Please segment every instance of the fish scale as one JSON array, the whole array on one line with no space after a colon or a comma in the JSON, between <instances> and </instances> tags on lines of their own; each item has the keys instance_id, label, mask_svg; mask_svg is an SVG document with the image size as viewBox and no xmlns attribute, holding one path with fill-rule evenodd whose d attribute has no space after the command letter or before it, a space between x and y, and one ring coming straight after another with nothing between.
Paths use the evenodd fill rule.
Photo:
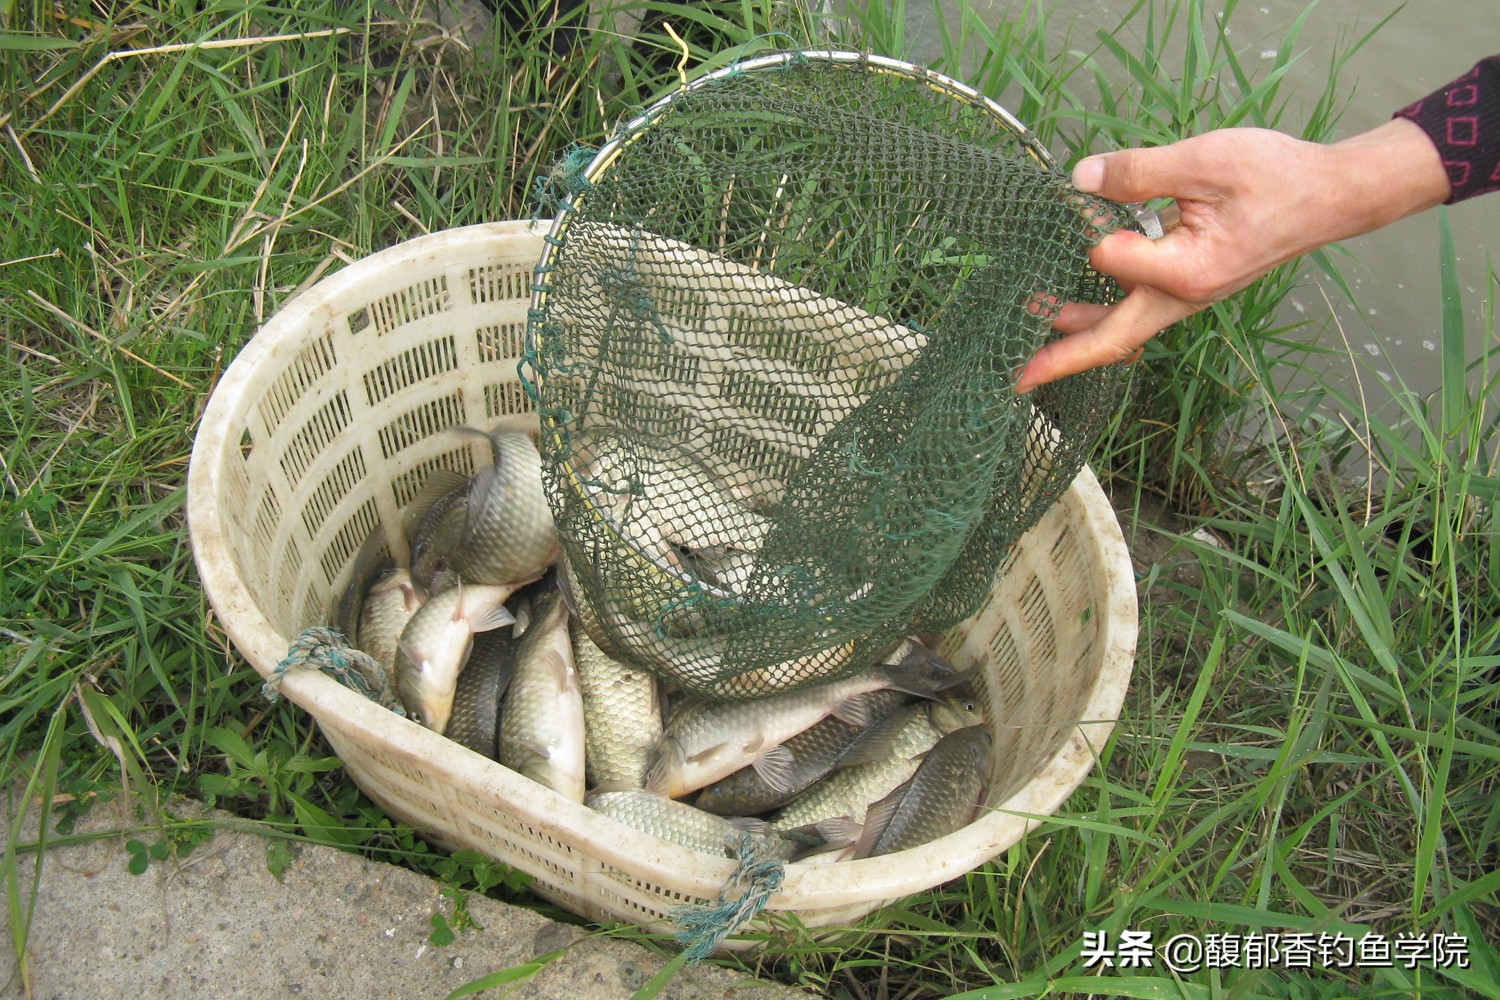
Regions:
<instances>
[{"instance_id":1,"label":"fish scale","mask_svg":"<svg viewBox=\"0 0 1500 1000\"><path fill-rule=\"evenodd\" d=\"M408 570L392 569L367 592L360 610L356 645L379 663L395 686L396 682L396 666L397 644L402 632L425 600L425 596L414 585Z\"/></svg>"},{"instance_id":2,"label":"fish scale","mask_svg":"<svg viewBox=\"0 0 1500 1000\"><path fill-rule=\"evenodd\" d=\"M660 795L642 790L595 790L584 800L586 805L632 828L686 848L717 857L725 855L733 837L742 832L759 833L758 839L768 855L783 861L790 859L795 846L791 840L764 830L764 824L732 821Z\"/></svg>"},{"instance_id":3,"label":"fish scale","mask_svg":"<svg viewBox=\"0 0 1500 1000\"><path fill-rule=\"evenodd\" d=\"M465 582L504 583L533 577L557 559L561 544L543 486L540 455L528 434L496 431L489 434L495 465L482 469L474 478L467 497L467 515L462 542L451 555L451 565Z\"/></svg>"},{"instance_id":4,"label":"fish scale","mask_svg":"<svg viewBox=\"0 0 1500 1000\"><path fill-rule=\"evenodd\" d=\"M519 644L507 630L497 630L475 635L470 657L458 679L452 711L446 732L448 738L492 759L498 759L498 740L502 699L511 679L518 658Z\"/></svg>"},{"instance_id":5,"label":"fish scale","mask_svg":"<svg viewBox=\"0 0 1500 1000\"><path fill-rule=\"evenodd\" d=\"M650 762L650 752L662 733L662 705L656 682L651 675L633 669L606 655L590 638L579 622L573 621L571 627L575 660L582 688L585 725L587 779L591 786L619 782L635 787L643 787Z\"/></svg>"},{"instance_id":6,"label":"fish scale","mask_svg":"<svg viewBox=\"0 0 1500 1000\"><path fill-rule=\"evenodd\" d=\"M703 789L695 800L697 807L716 814L730 816L758 815L780 807L834 769L840 755L865 730L831 716L785 742L793 757L786 788L780 791L768 784L753 767L746 767ZM897 691L881 691L866 696L866 704L873 719L883 718L907 700L909 696Z\"/></svg>"},{"instance_id":7,"label":"fish scale","mask_svg":"<svg viewBox=\"0 0 1500 1000\"><path fill-rule=\"evenodd\" d=\"M841 715L848 721L869 710L855 700L869 693L893 688L920 695L932 692L932 682L901 668L883 664L841 679L756 701L740 702L692 701L675 713L656 749L648 787L675 798L728 776L745 765L756 766L772 785L783 783L776 776L791 756L780 744L830 715Z\"/></svg>"},{"instance_id":8,"label":"fish scale","mask_svg":"<svg viewBox=\"0 0 1500 1000\"><path fill-rule=\"evenodd\" d=\"M440 585L439 577L443 576L447 560L462 540L467 513L467 497L471 482L467 476L451 470L439 469L429 474L422 488L403 513L402 522L411 546L411 575L416 582L433 593L446 588Z\"/></svg>"},{"instance_id":9,"label":"fish scale","mask_svg":"<svg viewBox=\"0 0 1500 1000\"><path fill-rule=\"evenodd\" d=\"M929 705L915 705L897 710L901 717L893 715L889 724L900 726L887 754L880 759L845 767L831 774L788 803L769 821L775 829L788 830L846 817L856 824L863 824L869 805L887 795L915 772L923 756L948 732L971 725L980 718L965 699L948 699Z\"/></svg>"},{"instance_id":10,"label":"fish scale","mask_svg":"<svg viewBox=\"0 0 1500 1000\"><path fill-rule=\"evenodd\" d=\"M854 857L872 857L910 849L956 831L970 820L988 783L991 737L985 726L971 726L946 734L926 755L910 779L868 810L864 831L854 851Z\"/></svg>"},{"instance_id":11,"label":"fish scale","mask_svg":"<svg viewBox=\"0 0 1500 1000\"><path fill-rule=\"evenodd\" d=\"M501 763L577 802L583 800L585 788L585 740L581 689L568 631L569 611L555 586L533 600L531 621L521 639L515 671L502 706L499 741Z\"/></svg>"},{"instance_id":12,"label":"fish scale","mask_svg":"<svg viewBox=\"0 0 1500 1000\"><path fill-rule=\"evenodd\" d=\"M410 717L441 735L446 729L458 678L471 651L473 634L511 624L514 617L502 606L516 588L512 586L476 586L457 587L431 597L415 614L402 633L396 660L398 690Z\"/></svg>"}]
</instances>

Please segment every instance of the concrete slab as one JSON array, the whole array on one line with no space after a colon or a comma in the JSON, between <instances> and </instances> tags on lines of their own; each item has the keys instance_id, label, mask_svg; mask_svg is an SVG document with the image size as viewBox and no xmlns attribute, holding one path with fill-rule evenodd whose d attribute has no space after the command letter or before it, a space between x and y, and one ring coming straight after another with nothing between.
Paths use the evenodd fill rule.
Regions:
<instances>
[{"instance_id":1,"label":"concrete slab","mask_svg":"<svg viewBox=\"0 0 1500 1000\"><path fill-rule=\"evenodd\" d=\"M222 830L184 857L152 862L142 875L130 874L126 835L115 832L141 825L133 809L117 802L96 807L80 819L75 834L100 834L99 839L49 848L41 862L41 878L26 946L33 998L157 998L437 998L491 973L523 965L560 948L566 952L524 980L479 996L580 999L629 997L665 964L666 959L639 945L602 938L519 907L472 894L466 905L477 926L443 947L429 943L434 912L451 918L455 903L430 879L397 866L367 861L329 847L308 845L278 880L268 870L265 838L252 833ZM684 968L661 995L674 998L778 999L808 994L706 965ZM0 998L25 997L5 906L0 908ZM35 854L20 858L22 902L29 898ZM23 840L35 838L35 812L31 813ZM145 843L160 839L152 834L133 834Z\"/></svg>"}]
</instances>

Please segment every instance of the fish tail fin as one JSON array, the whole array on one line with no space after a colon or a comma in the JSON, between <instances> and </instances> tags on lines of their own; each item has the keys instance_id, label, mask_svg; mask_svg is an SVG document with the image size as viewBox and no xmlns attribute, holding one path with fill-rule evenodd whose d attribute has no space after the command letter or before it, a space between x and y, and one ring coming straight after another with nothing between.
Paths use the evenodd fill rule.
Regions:
<instances>
[{"instance_id":1,"label":"fish tail fin","mask_svg":"<svg viewBox=\"0 0 1500 1000\"><path fill-rule=\"evenodd\" d=\"M888 687L919 698L932 699L939 697L942 692L949 689L955 683L952 676L934 678L921 669L899 664L895 665L882 665L876 668L884 677Z\"/></svg>"}]
</instances>

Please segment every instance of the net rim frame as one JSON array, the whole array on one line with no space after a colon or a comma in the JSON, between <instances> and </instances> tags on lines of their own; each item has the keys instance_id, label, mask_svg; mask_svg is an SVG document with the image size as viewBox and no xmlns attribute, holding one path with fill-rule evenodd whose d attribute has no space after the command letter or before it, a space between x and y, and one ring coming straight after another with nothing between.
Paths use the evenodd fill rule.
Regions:
<instances>
[{"instance_id":1,"label":"net rim frame","mask_svg":"<svg viewBox=\"0 0 1500 1000\"><path fill-rule=\"evenodd\" d=\"M1005 129L1043 170L1056 170L1056 162L1030 129L994 99L944 73L904 60L851 49L782 50L738 61L685 82L634 117L616 127L613 134L581 170L578 176L590 186L609 170L634 141L688 95L740 74L788 67L794 63L817 62L901 78L926 85L938 93L985 112ZM625 529L591 496L572 460L562 460L559 470L581 503L631 554L665 577L696 588L716 598L737 600L741 597L673 568ZM550 287L544 277L552 268L553 253L562 246L572 218L587 196L587 188L565 196L543 241L543 248L535 272L529 317L539 316L546 309ZM525 337L525 358L539 357L539 325L528 319ZM539 411L541 434L550 434L557 445L562 446L560 426ZM543 373L533 362L526 377L539 400L543 387Z\"/></svg>"}]
</instances>

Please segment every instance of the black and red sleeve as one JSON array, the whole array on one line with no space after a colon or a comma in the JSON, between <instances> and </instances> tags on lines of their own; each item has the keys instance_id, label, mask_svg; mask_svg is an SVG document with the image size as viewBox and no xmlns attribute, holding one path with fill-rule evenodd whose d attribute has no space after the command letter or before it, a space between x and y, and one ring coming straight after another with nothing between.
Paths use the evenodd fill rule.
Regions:
<instances>
[{"instance_id":1,"label":"black and red sleeve","mask_svg":"<svg viewBox=\"0 0 1500 1000\"><path fill-rule=\"evenodd\" d=\"M1448 204L1500 189L1500 54L1482 60L1466 74L1422 99L1396 112L1395 116L1409 119L1424 129L1438 150L1447 169L1452 190Z\"/></svg>"}]
</instances>

